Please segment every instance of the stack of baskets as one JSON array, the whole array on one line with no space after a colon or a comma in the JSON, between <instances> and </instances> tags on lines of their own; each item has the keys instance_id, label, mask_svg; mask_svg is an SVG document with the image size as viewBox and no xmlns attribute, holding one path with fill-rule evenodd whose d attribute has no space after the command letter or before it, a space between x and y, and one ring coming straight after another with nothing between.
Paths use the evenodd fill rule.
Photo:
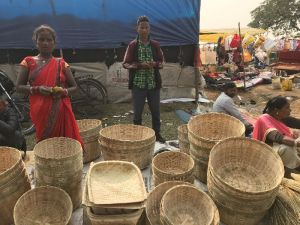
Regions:
<instances>
[{"instance_id":1,"label":"stack of baskets","mask_svg":"<svg viewBox=\"0 0 300 225\"><path fill-rule=\"evenodd\" d=\"M214 203L210 197L204 192L190 185L177 185L168 190L163 196L161 201L160 216L161 223L164 225L181 225L185 224L202 225L215 225L219 224L219 218L217 209Z\"/></svg>"},{"instance_id":2,"label":"stack of baskets","mask_svg":"<svg viewBox=\"0 0 300 225\"><path fill-rule=\"evenodd\" d=\"M138 167L132 163L120 161L105 161L94 164L92 163L88 173L86 186L85 186L83 202L86 207L86 214L90 224L95 225L137 225L138 222L143 212L147 195L142 175Z\"/></svg>"},{"instance_id":3,"label":"stack of baskets","mask_svg":"<svg viewBox=\"0 0 300 225\"><path fill-rule=\"evenodd\" d=\"M177 131L178 131L179 148L181 152L183 152L187 154L190 154L190 144L188 138L188 131L187 124L183 124L179 126Z\"/></svg>"},{"instance_id":4,"label":"stack of baskets","mask_svg":"<svg viewBox=\"0 0 300 225\"><path fill-rule=\"evenodd\" d=\"M183 181L193 183L194 181L194 160L187 154L180 152L174 152L168 151L170 152L164 152L157 155L153 158L152 167L153 174L152 177L155 186L163 182L175 180L179 181Z\"/></svg>"},{"instance_id":5,"label":"stack of baskets","mask_svg":"<svg viewBox=\"0 0 300 225\"><path fill-rule=\"evenodd\" d=\"M46 139L36 144L34 148L35 164L35 179L37 187L42 186L49 185L59 187L66 191L71 198L73 205L74 210L80 206L82 201L82 187L81 183L82 179L83 162L82 155L82 148L79 142L73 139L64 137L56 137L54 138Z\"/></svg>"},{"instance_id":6,"label":"stack of baskets","mask_svg":"<svg viewBox=\"0 0 300 225\"><path fill-rule=\"evenodd\" d=\"M190 144L190 154L195 162L195 175L201 182L206 183L207 181L207 169L210 151L215 144L224 139L230 137L236 137L244 136L245 131L245 127L243 123L237 119L231 116L225 114L219 113L208 113L192 117L188 124L188 137Z\"/></svg>"},{"instance_id":7,"label":"stack of baskets","mask_svg":"<svg viewBox=\"0 0 300 225\"><path fill-rule=\"evenodd\" d=\"M8 147L3 147L3 145L0 149L0 225L13 224L13 209L17 201L22 194L31 189L30 184L25 168L25 166L22 160L21 153L16 149Z\"/></svg>"},{"instance_id":8,"label":"stack of baskets","mask_svg":"<svg viewBox=\"0 0 300 225\"><path fill-rule=\"evenodd\" d=\"M17 202L14 209L14 217L15 225L34 225L32 224L40 225L44 225L48 224L55 225L53 224L66 225L69 223L72 213L72 203L70 198L68 194L64 191L62 189L51 186L43 186L31 190L22 195Z\"/></svg>"},{"instance_id":9,"label":"stack of baskets","mask_svg":"<svg viewBox=\"0 0 300 225\"><path fill-rule=\"evenodd\" d=\"M98 140L99 136L99 132L102 126L102 124L100 120L94 119L84 119L82 120L77 120L78 128L79 126L80 135L84 143L84 148L83 163L87 163L92 161L96 159L101 156L100 146L99 145Z\"/></svg>"},{"instance_id":10,"label":"stack of baskets","mask_svg":"<svg viewBox=\"0 0 300 225\"><path fill-rule=\"evenodd\" d=\"M221 217L221 221L228 225L235 225L239 224L248 225L255 225L261 220L272 205L278 192L279 186L283 178L284 172L283 164L279 156L267 145L261 142L245 138L234 137L226 139L215 145L210 154L208 170L208 189L209 193L218 207Z\"/></svg>"},{"instance_id":11,"label":"stack of baskets","mask_svg":"<svg viewBox=\"0 0 300 225\"><path fill-rule=\"evenodd\" d=\"M104 160L116 160L127 161L135 163L140 169L147 167L151 162L155 144L155 134L153 129L147 127L129 124L120 124L106 127L101 130L99 140L100 146Z\"/></svg>"}]
</instances>

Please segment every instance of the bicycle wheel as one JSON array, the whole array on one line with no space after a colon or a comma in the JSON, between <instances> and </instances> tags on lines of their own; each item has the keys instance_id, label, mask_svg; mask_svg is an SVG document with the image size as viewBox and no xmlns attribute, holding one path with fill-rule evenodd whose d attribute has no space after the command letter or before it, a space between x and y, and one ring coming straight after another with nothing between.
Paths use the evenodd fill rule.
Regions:
<instances>
[{"instance_id":1,"label":"bicycle wheel","mask_svg":"<svg viewBox=\"0 0 300 225\"><path fill-rule=\"evenodd\" d=\"M30 113L30 109L28 103L22 102L15 102L16 105L19 109L23 116L24 117L20 120L21 130L24 135L29 135L35 132L35 128L30 118L29 111Z\"/></svg>"},{"instance_id":2,"label":"bicycle wheel","mask_svg":"<svg viewBox=\"0 0 300 225\"><path fill-rule=\"evenodd\" d=\"M102 87L91 79L87 79L83 80L78 80L77 83L78 87L78 91L72 96L71 100L73 109L75 114L85 118L90 118L96 115L100 112L103 105L107 103L107 96Z\"/></svg>"}]
</instances>

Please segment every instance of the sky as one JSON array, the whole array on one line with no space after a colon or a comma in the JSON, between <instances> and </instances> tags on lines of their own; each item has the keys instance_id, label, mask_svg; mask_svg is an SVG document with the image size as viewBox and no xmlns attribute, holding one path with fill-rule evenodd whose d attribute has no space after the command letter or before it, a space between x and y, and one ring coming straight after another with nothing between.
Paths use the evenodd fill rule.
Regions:
<instances>
[{"instance_id":1,"label":"sky","mask_svg":"<svg viewBox=\"0 0 300 225\"><path fill-rule=\"evenodd\" d=\"M251 21L251 17L250 12L260 5L265 0L201 0L200 19L200 29L206 29L229 28L234 28L238 27L238 23L239 21L242 28L246 27Z\"/></svg>"}]
</instances>

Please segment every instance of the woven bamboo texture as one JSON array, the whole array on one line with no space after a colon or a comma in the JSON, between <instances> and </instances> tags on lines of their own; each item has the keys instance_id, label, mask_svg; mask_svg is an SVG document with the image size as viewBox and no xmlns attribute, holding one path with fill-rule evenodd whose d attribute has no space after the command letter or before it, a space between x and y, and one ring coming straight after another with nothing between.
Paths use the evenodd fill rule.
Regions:
<instances>
[{"instance_id":1,"label":"woven bamboo texture","mask_svg":"<svg viewBox=\"0 0 300 225\"><path fill-rule=\"evenodd\" d=\"M193 159L195 164L194 169L194 176L198 178L202 183L206 184L207 182L207 178L208 162L205 160L203 160L194 156L195 155L191 154L192 159Z\"/></svg>"},{"instance_id":2,"label":"woven bamboo texture","mask_svg":"<svg viewBox=\"0 0 300 225\"><path fill-rule=\"evenodd\" d=\"M96 159L101 156L100 146L98 142L99 134L100 129L101 131L102 125L102 124L100 120L94 119L85 119L81 120L76 121L78 125L80 133L80 135L84 143L84 149L85 151L83 157L83 162L86 163L90 162Z\"/></svg>"},{"instance_id":3,"label":"woven bamboo texture","mask_svg":"<svg viewBox=\"0 0 300 225\"><path fill-rule=\"evenodd\" d=\"M298 99L298 100L291 102L290 106L291 110L291 115L297 118L300 118L300 106L299 108L300 104L300 99Z\"/></svg>"},{"instance_id":4,"label":"woven bamboo texture","mask_svg":"<svg viewBox=\"0 0 300 225\"><path fill-rule=\"evenodd\" d=\"M104 128L100 131L100 135L99 140L100 146L104 160L117 160L133 162L141 169L145 168L151 163L152 157L154 151L155 139L155 134L152 129L147 127L129 124L118 124L120 125L115 125Z\"/></svg>"},{"instance_id":5,"label":"woven bamboo texture","mask_svg":"<svg viewBox=\"0 0 300 225\"><path fill-rule=\"evenodd\" d=\"M127 162L119 161L103 161L92 165L88 173L87 181L88 189L89 200L94 204L98 204L102 205L109 204L117 204L134 203L143 202L147 197L144 183L141 172L135 164Z\"/></svg>"},{"instance_id":6,"label":"woven bamboo texture","mask_svg":"<svg viewBox=\"0 0 300 225\"><path fill-rule=\"evenodd\" d=\"M90 207L86 207L87 212L87 216L90 221L91 225L137 225L138 222L143 212L143 209L136 210L135 212L127 214L115 215L95 215L92 211Z\"/></svg>"},{"instance_id":7,"label":"woven bamboo texture","mask_svg":"<svg viewBox=\"0 0 300 225\"><path fill-rule=\"evenodd\" d=\"M190 154L189 148L190 150L190 144L188 138L188 133L187 124L183 124L177 127L179 128L177 129L178 133L179 147L180 151L181 151L187 154Z\"/></svg>"},{"instance_id":8,"label":"woven bamboo texture","mask_svg":"<svg viewBox=\"0 0 300 225\"><path fill-rule=\"evenodd\" d=\"M208 190L218 207L222 221L228 225L243 224L248 225L257 224L262 218L274 202L280 184L284 174L284 170L282 162L279 156L273 152L272 148L264 143L246 138L241 138L236 137L226 139L215 145L211 151L208 169L207 179Z\"/></svg>"},{"instance_id":9,"label":"woven bamboo texture","mask_svg":"<svg viewBox=\"0 0 300 225\"><path fill-rule=\"evenodd\" d=\"M23 168L23 170L17 174L16 173L15 177L7 181L7 183L1 185L0 188L0 225L14 224L13 217L13 210L16 203L22 194L31 189L30 184L25 168Z\"/></svg>"},{"instance_id":10,"label":"woven bamboo texture","mask_svg":"<svg viewBox=\"0 0 300 225\"><path fill-rule=\"evenodd\" d=\"M180 225L184 224L203 225L209 225L213 224L215 215L216 208L213 202L209 196L204 192L194 187L187 185L178 185L168 190L164 195L161 201L161 207L160 211L161 219L162 223L166 225Z\"/></svg>"},{"instance_id":11,"label":"woven bamboo texture","mask_svg":"<svg viewBox=\"0 0 300 225\"><path fill-rule=\"evenodd\" d=\"M23 194L17 202L14 209L14 215L15 225L67 225L71 217L72 211L72 203L70 198L66 192L61 189L51 186L46 186L33 189Z\"/></svg>"},{"instance_id":12,"label":"woven bamboo texture","mask_svg":"<svg viewBox=\"0 0 300 225\"><path fill-rule=\"evenodd\" d=\"M153 189L148 196L146 204L146 210L145 208L146 213L147 221L149 225L162 225L161 221L160 220L160 208L161 200L164 194L171 188L177 185L183 185L181 184L190 185L192 184L180 181L169 181L161 184L160 184Z\"/></svg>"},{"instance_id":13,"label":"woven bamboo texture","mask_svg":"<svg viewBox=\"0 0 300 225\"><path fill-rule=\"evenodd\" d=\"M106 205L108 204L102 205L96 205L91 202L90 202L88 194L88 189L87 185L84 186L83 195L83 205L90 207L93 213L97 215L108 215L125 214L132 213L137 210L145 208L145 202L134 203L126 204L114 204Z\"/></svg>"},{"instance_id":14,"label":"woven bamboo texture","mask_svg":"<svg viewBox=\"0 0 300 225\"><path fill-rule=\"evenodd\" d=\"M22 160L20 151L14 148L1 146L0 149L1 154L0 155L0 186L6 183L13 178L23 170L24 166L24 164Z\"/></svg>"},{"instance_id":15,"label":"woven bamboo texture","mask_svg":"<svg viewBox=\"0 0 300 225\"><path fill-rule=\"evenodd\" d=\"M154 185L157 186L157 185L166 181L170 181L174 180L190 182L193 183L194 179L194 160L187 154L180 152L174 152L168 151L170 152L164 152L157 155L153 158L152 164L152 168L154 180Z\"/></svg>"},{"instance_id":16,"label":"woven bamboo texture","mask_svg":"<svg viewBox=\"0 0 300 225\"><path fill-rule=\"evenodd\" d=\"M83 165L82 153L82 149L80 143L74 139L62 137L57 137L44 140L36 144L34 148L35 164L35 176L36 186L43 186L48 185L57 187L61 188L67 192L71 198L73 205L74 210L80 206L82 201L82 185L81 185Z\"/></svg>"}]
</instances>

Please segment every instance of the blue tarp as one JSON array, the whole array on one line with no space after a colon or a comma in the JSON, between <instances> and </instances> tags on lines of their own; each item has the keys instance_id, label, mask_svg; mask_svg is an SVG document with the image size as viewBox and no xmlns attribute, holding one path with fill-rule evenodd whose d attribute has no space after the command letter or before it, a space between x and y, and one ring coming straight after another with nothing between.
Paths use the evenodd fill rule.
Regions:
<instances>
[{"instance_id":1,"label":"blue tarp","mask_svg":"<svg viewBox=\"0 0 300 225\"><path fill-rule=\"evenodd\" d=\"M151 37L161 42L161 46L175 46L197 44L199 37L199 26L200 8L201 0L0 0L0 49L10 49L25 48L29 49L34 47L31 39L34 28L42 24L47 24L53 27L56 31L58 35L58 42L57 47L62 48L78 48L82 49L101 48L117 48L126 44L136 36L136 20L139 15L147 15L151 22Z\"/></svg>"}]
</instances>

